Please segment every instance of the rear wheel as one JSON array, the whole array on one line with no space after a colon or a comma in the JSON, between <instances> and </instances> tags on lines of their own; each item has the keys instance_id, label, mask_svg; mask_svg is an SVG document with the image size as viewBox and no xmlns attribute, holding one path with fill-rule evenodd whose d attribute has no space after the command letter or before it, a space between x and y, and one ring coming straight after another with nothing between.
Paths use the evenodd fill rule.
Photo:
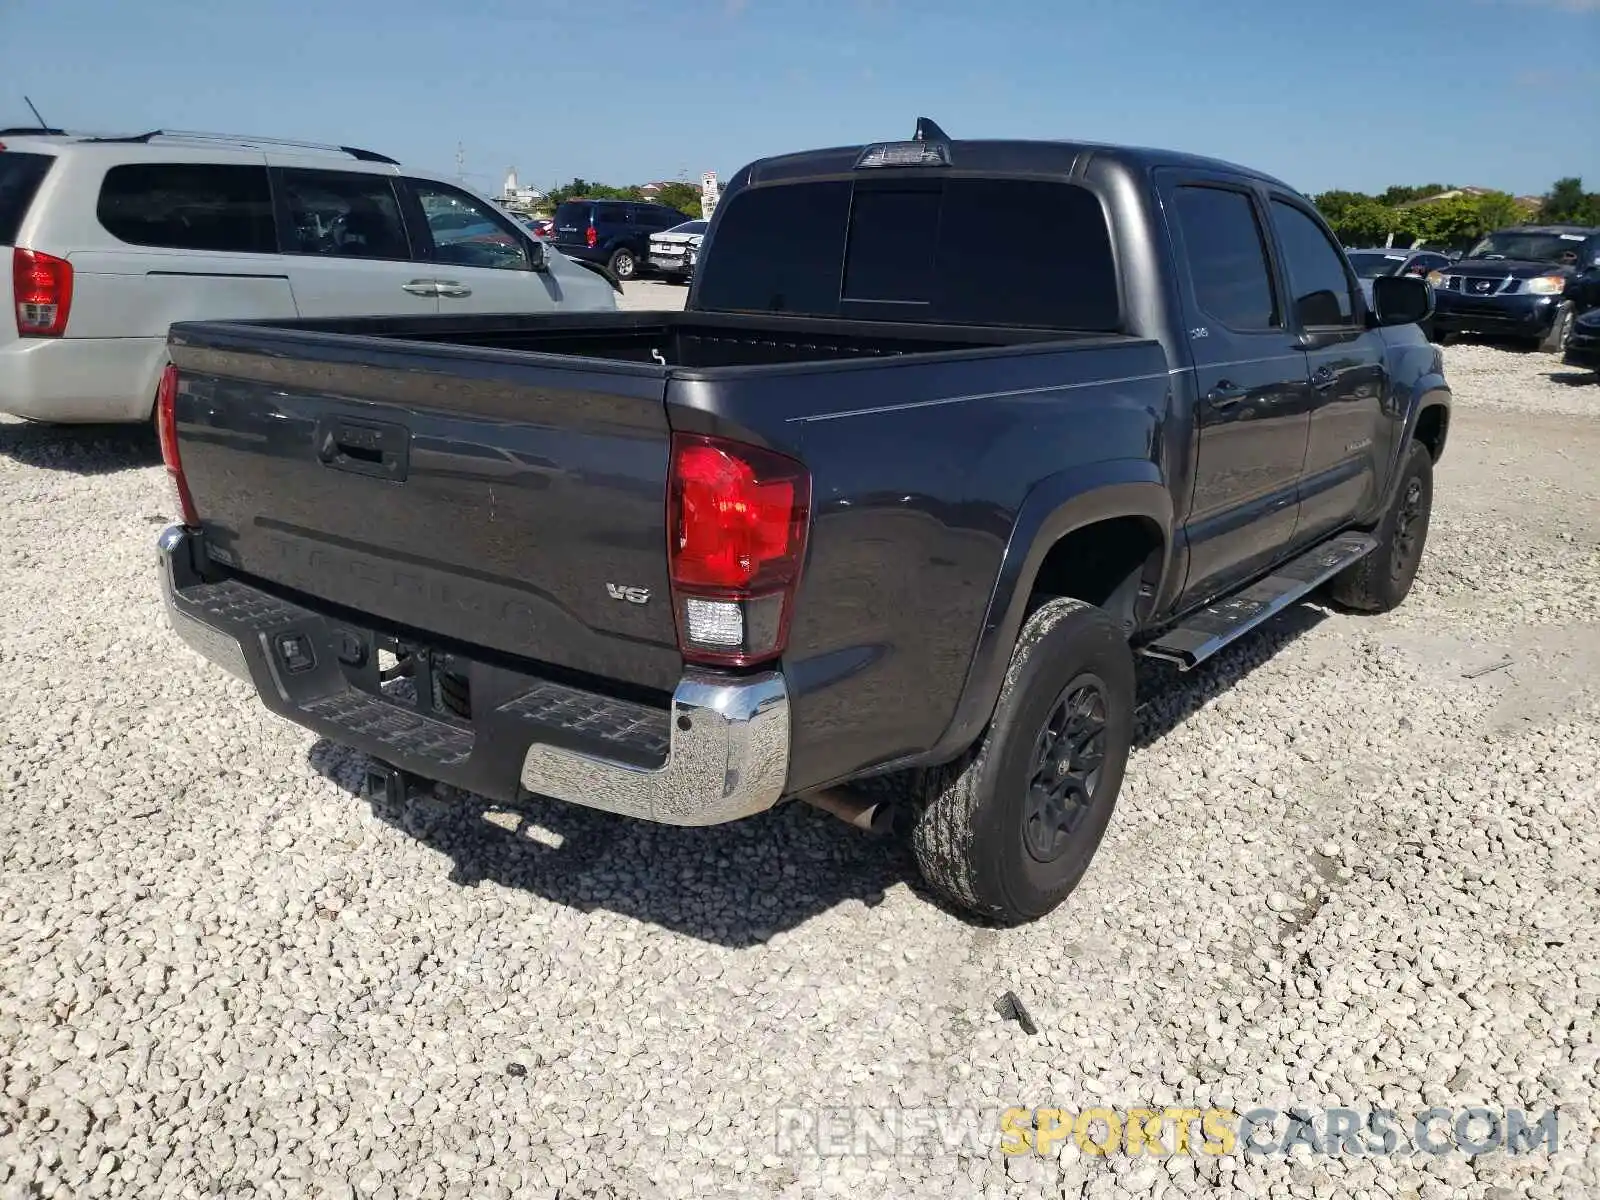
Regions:
<instances>
[{"instance_id":1,"label":"rear wheel","mask_svg":"<svg viewBox=\"0 0 1600 1200\"><path fill-rule=\"evenodd\" d=\"M624 247L614 252L609 261L609 268L612 274L620 280L631 280L637 275L638 265L632 251Z\"/></svg>"},{"instance_id":2,"label":"rear wheel","mask_svg":"<svg viewBox=\"0 0 1600 1200\"><path fill-rule=\"evenodd\" d=\"M1412 441L1402 468L1402 477L1390 508L1376 531L1380 543L1375 550L1334 578L1328 587L1329 596L1343 607L1366 612L1386 612L1396 607L1408 596L1424 552L1431 514L1432 458L1425 445Z\"/></svg>"},{"instance_id":3,"label":"rear wheel","mask_svg":"<svg viewBox=\"0 0 1600 1200\"><path fill-rule=\"evenodd\" d=\"M954 905L1000 922L1015 923L1039 918L1059 905L1080 881L1107 829L1121 783L1133 735L1134 675L1131 651L1118 625L1105 611L1075 599L1049 600L1032 615L1019 637L991 725L978 746L955 764L924 773L917 782L921 807L912 834L913 850L925 883Z\"/></svg>"},{"instance_id":4,"label":"rear wheel","mask_svg":"<svg viewBox=\"0 0 1600 1200\"><path fill-rule=\"evenodd\" d=\"M1566 301L1559 306L1555 314L1550 332L1537 344L1540 351L1548 353L1561 353L1564 349L1575 319L1575 307L1571 301Z\"/></svg>"}]
</instances>

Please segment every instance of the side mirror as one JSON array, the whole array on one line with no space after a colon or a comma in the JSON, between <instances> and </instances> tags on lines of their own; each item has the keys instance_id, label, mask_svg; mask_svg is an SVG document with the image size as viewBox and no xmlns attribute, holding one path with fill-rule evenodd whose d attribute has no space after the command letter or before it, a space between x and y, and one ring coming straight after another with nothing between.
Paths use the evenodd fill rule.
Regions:
<instances>
[{"instance_id":1,"label":"side mirror","mask_svg":"<svg viewBox=\"0 0 1600 1200\"><path fill-rule=\"evenodd\" d=\"M530 235L525 239L529 257L530 269L536 272L545 272L549 270L545 246L542 241Z\"/></svg>"},{"instance_id":2,"label":"side mirror","mask_svg":"<svg viewBox=\"0 0 1600 1200\"><path fill-rule=\"evenodd\" d=\"M1407 276L1386 276L1373 279L1372 296L1373 308L1379 326L1391 326L1423 322L1434 313L1435 302L1433 287L1425 281Z\"/></svg>"}]
</instances>

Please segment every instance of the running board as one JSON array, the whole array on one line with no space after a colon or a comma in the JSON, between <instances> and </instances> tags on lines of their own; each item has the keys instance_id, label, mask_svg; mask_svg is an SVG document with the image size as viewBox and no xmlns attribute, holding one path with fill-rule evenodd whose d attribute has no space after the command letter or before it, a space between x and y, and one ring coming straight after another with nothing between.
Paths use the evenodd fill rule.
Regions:
<instances>
[{"instance_id":1,"label":"running board","mask_svg":"<svg viewBox=\"0 0 1600 1200\"><path fill-rule=\"evenodd\" d=\"M1321 544L1238 593L1218 601L1194 614L1140 649L1144 655L1177 664L1181 670L1189 670L1308 594L1332 577L1373 551L1379 543L1369 534L1351 532Z\"/></svg>"}]
</instances>

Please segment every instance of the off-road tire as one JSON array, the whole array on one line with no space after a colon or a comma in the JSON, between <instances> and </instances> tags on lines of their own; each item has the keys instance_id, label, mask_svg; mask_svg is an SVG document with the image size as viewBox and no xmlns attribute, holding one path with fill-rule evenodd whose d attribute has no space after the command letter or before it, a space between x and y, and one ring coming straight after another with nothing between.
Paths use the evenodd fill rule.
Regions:
<instances>
[{"instance_id":1,"label":"off-road tire","mask_svg":"<svg viewBox=\"0 0 1600 1200\"><path fill-rule=\"evenodd\" d=\"M639 273L639 265L637 259L631 251L624 247L615 251L609 259L608 268L617 279L627 281L636 278Z\"/></svg>"},{"instance_id":2,"label":"off-road tire","mask_svg":"<svg viewBox=\"0 0 1600 1200\"><path fill-rule=\"evenodd\" d=\"M1572 301L1565 301L1558 308L1553 318L1550 332L1538 344L1538 350L1545 353L1559 354L1564 351L1566 342L1576 318L1576 309Z\"/></svg>"},{"instance_id":3,"label":"off-road tire","mask_svg":"<svg viewBox=\"0 0 1600 1200\"><path fill-rule=\"evenodd\" d=\"M996 922L1012 924L1039 918L1058 906L1079 883L1109 824L1133 738L1135 695L1133 656L1120 626L1106 611L1073 598L1047 600L1026 622L1013 652L992 721L978 745L955 763L919 774L915 793L919 808L912 831L912 848L925 884L953 905ZM1098 747L1099 767L1068 831L1056 835L1056 856L1044 862L1028 845L1041 826L1030 822L1030 784L1038 777L1036 759L1062 703L1081 692L1085 680L1103 702L1103 729Z\"/></svg>"},{"instance_id":4,"label":"off-road tire","mask_svg":"<svg viewBox=\"0 0 1600 1200\"><path fill-rule=\"evenodd\" d=\"M1433 461L1426 446L1414 440L1409 446L1402 467L1402 476L1388 511L1376 531L1379 541L1377 548L1333 579L1327 588L1328 596L1338 604L1356 611L1382 613L1397 607L1408 596L1424 553L1431 511Z\"/></svg>"}]
</instances>

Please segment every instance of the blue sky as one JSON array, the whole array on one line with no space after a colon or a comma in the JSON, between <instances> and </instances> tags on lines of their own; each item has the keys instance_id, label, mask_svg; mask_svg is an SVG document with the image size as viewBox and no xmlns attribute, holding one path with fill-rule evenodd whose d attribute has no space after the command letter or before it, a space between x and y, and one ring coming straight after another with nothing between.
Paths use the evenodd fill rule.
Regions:
<instances>
[{"instance_id":1,"label":"blue sky","mask_svg":"<svg viewBox=\"0 0 1600 1200\"><path fill-rule=\"evenodd\" d=\"M237 131L366 145L418 167L454 174L457 142L464 144L469 183L494 190L510 164L539 187L573 177L621 184L733 169L758 156L811 147L908 136L917 115L931 115L953 135L1081 138L1164 146L1230 158L1274 173L1306 191L1440 180L1538 193L1560 174L1580 173L1600 189L1600 0L1277 0L677 0L382 0L0 0L0 124L27 122L26 92L52 124L100 129L182 128Z\"/></svg>"}]
</instances>

